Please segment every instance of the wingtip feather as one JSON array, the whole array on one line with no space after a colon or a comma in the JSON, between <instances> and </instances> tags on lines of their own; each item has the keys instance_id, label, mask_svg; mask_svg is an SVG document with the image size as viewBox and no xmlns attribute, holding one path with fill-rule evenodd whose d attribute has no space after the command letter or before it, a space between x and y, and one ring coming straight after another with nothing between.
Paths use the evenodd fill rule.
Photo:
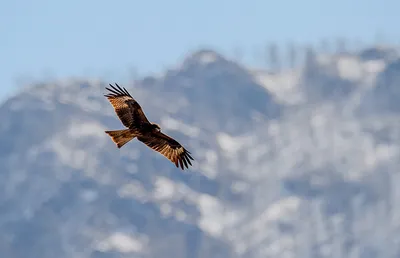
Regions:
<instances>
[{"instance_id":1,"label":"wingtip feather","mask_svg":"<svg viewBox=\"0 0 400 258\"><path fill-rule=\"evenodd\" d=\"M133 98L125 87L122 87L122 88L116 83L115 82L115 86L109 83L109 86L112 88L105 87L106 89L112 93L113 94L108 94L109 96L107 97L111 98L121 96L127 96Z\"/></svg>"}]
</instances>

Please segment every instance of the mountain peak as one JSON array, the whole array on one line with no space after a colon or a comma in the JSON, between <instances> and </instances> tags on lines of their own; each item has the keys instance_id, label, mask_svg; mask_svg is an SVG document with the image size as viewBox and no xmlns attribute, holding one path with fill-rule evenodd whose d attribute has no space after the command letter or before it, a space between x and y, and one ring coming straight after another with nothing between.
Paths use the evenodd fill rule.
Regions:
<instances>
[{"instance_id":1,"label":"mountain peak","mask_svg":"<svg viewBox=\"0 0 400 258\"><path fill-rule=\"evenodd\" d=\"M361 59L365 61L372 60L381 60L392 61L399 57L398 51L394 48L389 46L375 46L363 50L358 54Z\"/></svg>"},{"instance_id":2,"label":"mountain peak","mask_svg":"<svg viewBox=\"0 0 400 258\"><path fill-rule=\"evenodd\" d=\"M305 75L302 69L255 76L251 68L239 64L211 50L203 49L188 54L178 69L171 69L163 76L146 78L122 84L142 106L149 120L161 124L164 132L192 151L196 160L190 173L182 173L166 159L135 139L121 149L116 148L104 131L122 129L122 125L104 94L104 87L113 82L69 79L38 83L16 95L0 107L0 169L1 173L0 194L1 216L0 251L3 257L81 257L101 258L130 257L259 258L280 256L319 257L326 247L337 255L362 257L367 252L380 257L398 257L398 243L385 239L396 237L396 218L400 213L397 188L400 147L398 119L399 108L390 113L380 107L382 102L397 105L400 94L397 86L400 82L400 60L389 62L383 59L383 71L363 69L367 62L358 62L358 57L339 56L341 66L348 74L362 72L359 80L349 81L335 70L337 57L324 63L314 62ZM288 92L308 97L302 102L276 102L278 87L282 98L288 98ZM360 118L354 111L363 103L375 110ZM330 236L332 224L336 233L327 241L314 236ZM348 86L352 89L348 94L332 95ZM364 234L379 231L378 235Z\"/></svg>"},{"instance_id":3,"label":"mountain peak","mask_svg":"<svg viewBox=\"0 0 400 258\"><path fill-rule=\"evenodd\" d=\"M220 54L215 51L210 49L205 48L193 52L186 56L183 62L183 66L185 67L190 66L195 64L198 65L208 65L214 63L228 62L228 60Z\"/></svg>"}]
</instances>

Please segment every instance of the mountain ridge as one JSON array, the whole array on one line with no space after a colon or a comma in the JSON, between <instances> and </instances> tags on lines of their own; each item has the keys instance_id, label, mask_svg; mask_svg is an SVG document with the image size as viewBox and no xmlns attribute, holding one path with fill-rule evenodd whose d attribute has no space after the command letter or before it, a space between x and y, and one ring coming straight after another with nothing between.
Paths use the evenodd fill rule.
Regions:
<instances>
[{"instance_id":1,"label":"mountain ridge","mask_svg":"<svg viewBox=\"0 0 400 258\"><path fill-rule=\"evenodd\" d=\"M0 169L2 173L0 203L3 211L0 217L0 253L13 257L89 257L93 258L136 257L247 257L256 258L270 256L322 257L324 252L361 257L368 251L375 257L395 257L400 251L395 242L385 242L386 237L396 237L395 217L400 214L395 187L399 154L397 113L383 110L358 116L357 110L372 101L380 76L386 76L390 63L384 58L372 61L383 63L381 70L367 70L367 76L357 74L369 61L354 55L311 60L313 65L292 73L265 74L261 71L255 72L209 49L195 51L182 61L181 66L158 77L147 77L133 82L117 83L127 89L139 102L150 120L161 125L163 131L188 147L196 161L188 172L178 171L169 161L135 140L118 150L103 131L123 127L103 95L108 82L78 79L41 83L23 90L0 105L0 115L4 123L0 124ZM352 90L333 96L336 83L341 85L345 79ZM369 236L365 231L380 233ZM326 88L332 77L335 82ZM385 99L395 104L393 99Z\"/></svg>"}]
</instances>

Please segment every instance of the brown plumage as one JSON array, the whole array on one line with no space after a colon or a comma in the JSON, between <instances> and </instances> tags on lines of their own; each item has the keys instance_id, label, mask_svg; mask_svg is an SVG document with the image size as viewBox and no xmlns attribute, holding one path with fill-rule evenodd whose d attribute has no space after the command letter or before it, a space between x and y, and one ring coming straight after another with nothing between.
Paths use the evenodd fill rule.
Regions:
<instances>
[{"instance_id":1,"label":"brown plumage","mask_svg":"<svg viewBox=\"0 0 400 258\"><path fill-rule=\"evenodd\" d=\"M109 100L121 122L128 129L109 131L105 131L111 138L118 148L120 148L132 139L136 138L154 150L160 153L176 165L182 169L187 168L192 165L190 160L194 160L188 151L174 139L163 133L158 125L154 123L150 123L139 104L128 92L125 88L121 88L117 83L115 87L110 84L108 85L112 88L105 88L111 93L104 95Z\"/></svg>"}]
</instances>

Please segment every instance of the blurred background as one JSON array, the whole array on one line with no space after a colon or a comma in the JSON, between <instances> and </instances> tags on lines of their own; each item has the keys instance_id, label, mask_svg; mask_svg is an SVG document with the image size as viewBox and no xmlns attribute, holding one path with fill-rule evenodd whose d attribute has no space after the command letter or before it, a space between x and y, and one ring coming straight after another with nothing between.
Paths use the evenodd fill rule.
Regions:
<instances>
[{"instance_id":1,"label":"blurred background","mask_svg":"<svg viewBox=\"0 0 400 258\"><path fill-rule=\"evenodd\" d=\"M10 258L128 258L268 258L320 258L324 257L375 258L400 258L400 191L396 188L399 181L400 133L400 65L399 46L400 2L393 0L280 1L254 0L187 1L179 0L117 1L81 0L0 1L0 119L0 256ZM160 124L163 131L176 139L190 150L196 162L189 170L181 171L169 161L136 140L118 150L104 131L124 128L104 95L106 85L116 82L127 89L141 105L150 120Z\"/></svg>"}]
</instances>

